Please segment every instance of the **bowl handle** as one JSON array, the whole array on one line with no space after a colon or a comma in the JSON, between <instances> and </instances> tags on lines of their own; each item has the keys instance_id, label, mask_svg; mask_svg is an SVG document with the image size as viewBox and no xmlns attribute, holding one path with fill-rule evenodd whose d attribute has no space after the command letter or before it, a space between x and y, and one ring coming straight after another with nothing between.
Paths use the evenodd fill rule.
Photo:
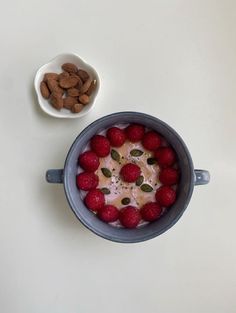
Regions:
<instances>
[{"instance_id":1,"label":"bowl handle","mask_svg":"<svg viewBox=\"0 0 236 313\"><path fill-rule=\"evenodd\" d=\"M46 175L46 179L48 183L63 183L63 178L64 174L63 176L64 170L62 169L49 169L48 171L47 169Z\"/></svg>"},{"instance_id":2,"label":"bowl handle","mask_svg":"<svg viewBox=\"0 0 236 313\"><path fill-rule=\"evenodd\" d=\"M196 169L194 170L195 176L195 180L194 184L197 185L201 185L208 184L210 181L210 174L209 172L205 170Z\"/></svg>"}]
</instances>

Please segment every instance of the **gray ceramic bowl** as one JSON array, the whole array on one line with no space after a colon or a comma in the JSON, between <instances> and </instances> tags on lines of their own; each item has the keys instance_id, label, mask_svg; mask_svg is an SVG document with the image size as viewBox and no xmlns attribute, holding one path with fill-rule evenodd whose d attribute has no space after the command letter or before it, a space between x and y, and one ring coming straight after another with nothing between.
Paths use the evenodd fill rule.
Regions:
<instances>
[{"instance_id":1,"label":"gray ceramic bowl","mask_svg":"<svg viewBox=\"0 0 236 313\"><path fill-rule=\"evenodd\" d=\"M166 231L178 221L187 207L192 195L194 185L201 185L209 182L209 172L201 170L194 170L192 160L189 152L185 144L179 135L172 128L162 121L152 116L143 113L133 112L119 112L104 117L97 120L84 129L75 140L69 151L65 162L64 169L59 170L55 169L47 171L46 176L47 181L51 183L63 183L66 196L71 208L77 217L85 226L96 234L106 239L111 240L116 242L131 243L143 241L150 239L159 235ZM103 222L96 217L92 212L87 209L82 200L76 186L77 163L78 157L92 136L98 133L104 129L122 123L139 123L158 132L163 135L175 150L178 157L178 161L181 173L181 178L177 193L177 199L174 205L158 220L140 228L133 229L117 228Z\"/></svg>"}]
</instances>

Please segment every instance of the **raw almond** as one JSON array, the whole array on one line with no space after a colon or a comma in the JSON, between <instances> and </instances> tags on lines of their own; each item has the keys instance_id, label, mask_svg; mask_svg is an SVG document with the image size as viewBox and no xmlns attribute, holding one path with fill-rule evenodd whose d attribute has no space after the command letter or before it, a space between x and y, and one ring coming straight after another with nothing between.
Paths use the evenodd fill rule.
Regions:
<instances>
[{"instance_id":1,"label":"raw almond","mask_svg":"<svg viewBox=\"0 0 236 313\"><path fill-rule=\"evenodd\" d=\"M61 74L60 72L58 79L59 77L59 80L63 78L69 77L71 75L67 72L62 72Z\"/></svg>"},{"instance_id":2,"label":"raw almond","mask_svg":"<svg viewBox=\"0 0 236 313\"><path fill-rule=\"evenodd\" d=\"M50 91L53 92L53 91L57 86L58 88L58 84L56 80L52 79L48 79L47 81L47 85Z\"/></svg>"},{"instance_id":3,"label":"raw almond","mask_svg":"<svg viewBox=\"0 0 236 313\"><path fill-rule=\"evenodd\" d=\"M43 81L41 81L40 86L40 90L43 97L43 98L48 99L50 96L50 92L45 82Z\"/></svg>"},{"instance_id":4,"label":"raw almond","mask_svg":"<svg viewBox=\"0 0 236 313\"><path fill-rule=\"evenodd\" d=\"M55 109L60 110L63 106L63 101L62 97L58 96L58 94L56 94L52 93L50 99L52 105Z\"/></svg>"},{"instance_id":5,"label":"raw almond","mask_svg":"<svg viewBox=\"0 0 236 313\"><path fill-rule=\"evenodd\" d=\"M61 66L63 70L69 73L77 73L78 71L78 69L76 65L72 63L65 63Z\"/></svg>"},{"instance_id":6,"label":"raw almond","mask_svg":"<svg viewBox=\"0 0 236 313\"><path fill-rule=\"evenodd\" d=\"M78 97L80 94L78 89L76 88L71 88L67 90L67 92L68 96L73 97ZM82 101L81 103L83 103Z\"/></svg>"},{"instance_id":7,"label":"raw almond","mask_svg":"<svg viewBox=\"0 0 236 313\"><path fill-rule=\"evenodd\" d=\"M59 85L63 88L68 89L76 86L78 82L78 79L75 77L71 77L71 76L69 77L61 78L59 81Z\"/></svg>"},{"instance_id":8,"label":"raw almond","mask_svg":"<svg viewBox=\"0 0 236 313\"><path fill-rule=\"evenodd\" d=\"M45 73L42 81L40 84L40 90L43 98L48 99L54 108L59 110L63 107L75 113L77 113L81 111L85 105L89 103L90 97L95 89L97 84L96 80L91 79L87 71L82 69L78 69L76 65L72 63L65 63L61 66L63 71L64 72L58 73Z\"/></svg>"},{"instance_id":9,"label":"raw almond","mask_svg":"<svg viewBox=\"0 0 236 313\"><path fill-rule=\"evenodd\" d=\"M83 104L84 105L88 104L90 99L88 98L90 97L85 94L84 94L80 96L79 97L79 102Z\"/></svg>"},{"instance_id":10,"label":"raw almond","mask_svg":"<svg viewBox=\"0 0 236 313\"><path fill-rule=\"evenodd\" d=\"M73 107L72 105L71 111L74 113L78 113L83 109L83 105L80 103L76 103Z\"/></svg>"},{"instance_id":11,"label":"raw almond","mask_svg":"<svg viewBox=\"0 0 236 313\"><path fill-rule=\"evenodd\" d=\"M53 79L48 79L47 81L47 85L50 91L59 94L57 95L62 95L64 92L65 91L61 88L59 86L57 81Z\"/></svg>"},{"instance_id":12,"label":"raw almond","mask_svg":"<svg viewBox=\"0 0 236 313\"><path fill-rule=\"evenodd\" d=\"M96 87L96 80L93 80L88 89L86 93L88 96L92 96L91 95L95 89Z\"/></svg>"},{"instance_id":13,"label":"raw almond","mask_svg":"<svg viewBox=\"0 0 236 313\"><path fill-rule=\"evenodd\" d=\"M89 78L84 83L80 89L79 92L80 90L80 94L83 94L87 92L91 84L92 80L93 79Z\"/></svg>"},{"instance_id":14,"label":"raw almond","mask_svg":"<svg viewBox=\"0 0 236 313\"><path fill-rule=\"evenodd\" d=\"M44 81L48 81L49 79L58 80L59 75L56 73L45 73L44 77Z\"/></svg>"},{"instance_id":15,"label":"raw almond","mask_svg":"<svg viewBox=\"0 0 236 313\"><path fill-rule=\"evenodd\" d=\"M74 87L77 88L79 91L82 86L83 86L83 82L79 76L77 76L78 80L78 82L76 86Z\"/></svg>"},{"instance_id":16,"label":"raw almond","mask_svg":"<svg viewBox=\"0 0 236 313\"><path fill-rule=\"evenodd\" d=\"M78 69L78 74L80 78L81 78L83 82L87 81L89 78L89 74L85 71L80 69L79 71Z\"/></svg>"},{"instance_id":17,"label":"raw almond","mask_svg":"<svg viewBox=\"0 0 236 313\"><path fill-rule=\"evenodd\" d=\"M69 73L69 76L72 77L76 77L78 80L80 78L77 73Z\"/></svg>"},{"instance_id":18,"label":"raw almond","mask_svg":"<svg viewBox=\"0 0 236 313\"><path fill-rule=\"evenodd\" d=\"M63 101L63 107L70 110L77 102L78 104L78 100L76 98L72 97L69 96L69 97L64 98Z\"/></svg>"}]
</instances>

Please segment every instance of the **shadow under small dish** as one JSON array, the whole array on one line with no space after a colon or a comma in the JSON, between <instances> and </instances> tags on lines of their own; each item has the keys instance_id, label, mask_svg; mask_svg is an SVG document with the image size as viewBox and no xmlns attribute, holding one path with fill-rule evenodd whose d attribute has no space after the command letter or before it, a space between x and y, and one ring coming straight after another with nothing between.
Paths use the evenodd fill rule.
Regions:
<instances>
[{"instance_id":1,"label":"shadow under small dish","mask_svg":"<svg viewBox=\"0 0 236 313\"><path fill-rule=\"evenodd\" d=\"M188 205L195 185L207 184L210 178L209 172L202 170L194 170L192 160L189 152L181 137L169 125L154 117L140 112L118 112L98 119L83 130L75 140L69 151L65 163L63 170L48 170L46 174L47 181L51 183L63 183L66 196L71 208L80 221L89 229L103 238L118 242L131 243L147 240L157 236L171 228L181 217Z\"/></svg>"}]
</instances>

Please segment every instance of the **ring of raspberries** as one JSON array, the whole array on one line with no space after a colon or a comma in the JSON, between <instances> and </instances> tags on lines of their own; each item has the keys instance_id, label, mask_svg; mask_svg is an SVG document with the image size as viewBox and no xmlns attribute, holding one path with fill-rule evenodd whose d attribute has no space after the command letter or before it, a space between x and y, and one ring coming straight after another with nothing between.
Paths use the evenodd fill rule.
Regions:
<instances>
[{"instance_id":1,"label":"ring of raspberries","mask_svg":"<svg viewBox=\"0 0 236 313\"><path fill-rule=\"evenodd\" d=\"M88 209L92 211L103 221L107 223L117 222L115 225L120 225L126 228L136 228L143 220L147 223L159 219L164 212L176 202L176 186L179 180L179 171L176 164L176 155L174 150L170 147L162 136L153 130L147 130L143 125L137 124L131 124L124 128L114 127L109 128L106 132L106 136L99 134L92 137L90 141L90 149L82 153L78 159L78 164L83 171L80 170L76 177L76 182L78 189L86 193L84 198L84 202ZM111 155L111 158L121 164L119 154L113 147L118 148L122 147L125 142L130 142L130 144L141 143L143 148L151 153L152 157L146 160L148 164L157 164L160 169L155 180L158 182L156 190L145 182L145 178L142 175L142 169L133 161L123 164L119 172L120 180L126 183L140 187L140 192L155 192L154 200L146 203L140 207L132 205L129 198L122 199L121 207L117 207L105 200L110 191L106 186L98 189L99 181L98 171L102 171L103 175L107 178L112 178L112 171L106 168L99 168L101 159ZM137 149L131 151L134 159L144 153Z\"/></svg>"}]
</instances>

